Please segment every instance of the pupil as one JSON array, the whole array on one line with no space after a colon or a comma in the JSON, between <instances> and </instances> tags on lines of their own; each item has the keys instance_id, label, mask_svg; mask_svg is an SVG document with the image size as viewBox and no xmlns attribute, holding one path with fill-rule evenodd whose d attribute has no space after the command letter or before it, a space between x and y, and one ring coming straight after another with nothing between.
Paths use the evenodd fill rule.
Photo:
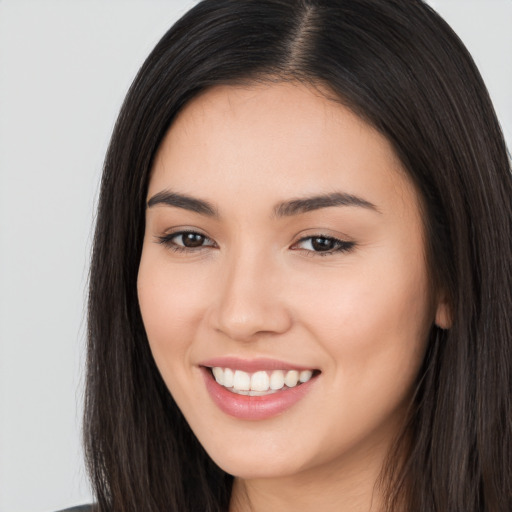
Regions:
<instances>
[{"instance_id":1,"label":"pupil","mask_svg":"<svg viewBox=\"0 0 512 512\"><path fill-rule=\"evenodd\" d=\"M184 246L189 247L198 247L202 245L204 241L204 236L199 234L193 233L188 233L184 235L183 236L183 242Z\"/></svg>"},{"instance_id":2,"label":"pupil","mask_svg":"<svg viewBox=\"0 0 512 512\"><path fill-rule=\"evenodd\" d=\"M333 240L327 238L319 237L317 238L313 238L312 243L312 247L313 247L315 251L327 251L332 249L333 247Z\"/></svg>"}]
</instances>

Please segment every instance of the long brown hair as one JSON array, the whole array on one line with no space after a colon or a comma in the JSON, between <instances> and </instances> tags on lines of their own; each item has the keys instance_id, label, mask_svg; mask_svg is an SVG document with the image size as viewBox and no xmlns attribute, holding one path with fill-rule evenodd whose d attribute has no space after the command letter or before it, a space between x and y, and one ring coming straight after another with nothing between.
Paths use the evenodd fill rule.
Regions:
<instances>
[{"instance_id":1,"label":"long brown hair","mask_svg":"<svg viewBox=\"0 0 512 512\"><path fill-rule=\"evenodd\" d=\"M387 137L419 190L423 202L430 272L433 283L449 292L454 326L446 331L433 327L405 434L410 441L406 453L399 446L384 469L389 512L400 505L413 512L511 512L512 504L512 177L506 148L488 93L468 52L447 24L421 0L202 0L166 33L142 66L128 94L116 124L104 166L90 278L87 382L84 439L90 473L100 512L227 511L233 479L214 464L194 436L161 379L150 352L137 301L136 282L144 231L144 209L150 169L159 144L181 107L200 92L213 85L268 80L297 80L327 86L334 96Z\"/></svg>"}]
</instances>

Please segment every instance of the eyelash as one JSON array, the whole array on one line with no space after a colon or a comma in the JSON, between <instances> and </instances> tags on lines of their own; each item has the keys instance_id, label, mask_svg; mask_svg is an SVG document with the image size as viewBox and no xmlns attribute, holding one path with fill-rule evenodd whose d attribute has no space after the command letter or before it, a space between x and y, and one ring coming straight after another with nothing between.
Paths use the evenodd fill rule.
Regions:
<instances>
[{"instance_id":1,"label":"eyelash","mask_svg":"<svg viewBox=\"0 0 512 512\"><path fill-rule=\"evenodd\" d=\"M203 234L192 230L181 231L157 237L158 242L174 252L185 253L195 252L203 249L207 247L216 247L215 242ZM334 237L320 234L300 238L292 247L311 240L312 245L314 240L322 240L330 242L335 247L325 251L317 251L310 249L291 249L296 250L305 251L310 256L328 256L337 253L345 253L351 251L355 246L355 242L342 240L338 239ZM208 241L212 244L196 246L198 247L188 247L176 244L173 240L183 235L195 235L203 238L203 242Z\"/></svg>"},{"instance_id":2,"label":"eyelash","mask_svg":"<svg viewBox=\"0 0 512 512\"><path fill-rule=\"evenodd\" d=\"M332 255L338 253L346 253L352 250L355 246L355 242L342 240L334 237L320 234L316 234L299 239L294 245L295 246L309 240L312 245L315 240L322 240L330 242L334 247L328 250L324 251L317 251L309 249L293 249L298 250L306 251L309 256L327 256Z\"/></svg>"},{"instance_id":3,"label":"eyelash","mask_svg":"<svg viewBox=\"0 0 512 512\"><path fill-rule=\"evenodd\" d=\"M206 247L216 247L213 241L201 233L191 230L186 231L181 231L158 237L159 243L163 245L173 251L182 253L193 252L203 249ZM188 247L181 245L176 244L173 240L178 237L182 237L185 235L193 235L203 237L205 241L209 241L213 243L209 245L203 245L195 247Z\"/></svg>"}]
</instances>

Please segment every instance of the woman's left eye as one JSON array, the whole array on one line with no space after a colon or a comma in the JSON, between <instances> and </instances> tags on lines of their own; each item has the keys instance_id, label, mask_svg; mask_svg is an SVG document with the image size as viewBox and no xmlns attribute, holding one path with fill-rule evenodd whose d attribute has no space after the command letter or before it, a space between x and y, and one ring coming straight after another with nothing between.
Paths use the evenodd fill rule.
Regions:
<instances>
[{"instance_id":1,"label":"woman's left eye","mask_svg":"<svg viewBox=\"0 0 512 512\"><path fill-rule=\"evenodd\" d=\"M293 245L292 249L297 250L303 250L322 255L327 255L339 252L348 252L355 246L355 242L341 240L333 237L318 235L303 238Z\"/></svg>"},{"instance_id":2,"label":"woman's left eye","mask_svg":"<svg viewBox=\"0 0 512 512\"><path fill-rule=\"evenodd\" d=\"M181 231L158 237L160 243L175 251L188 251L200 249L204 247L214 247L215 243L205 235L194 231Z\"/></svg>"}]
</instances>

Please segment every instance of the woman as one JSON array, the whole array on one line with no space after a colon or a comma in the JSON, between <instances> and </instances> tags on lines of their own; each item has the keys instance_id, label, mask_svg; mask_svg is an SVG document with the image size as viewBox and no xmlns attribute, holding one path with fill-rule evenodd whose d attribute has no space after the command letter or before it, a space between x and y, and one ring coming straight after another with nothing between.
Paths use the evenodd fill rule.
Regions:
<instances>
[{"instance_id":1,"label":"woman","mask_svg":"<svg viewBox=\"0 0 512 512\"><path fill-rule=\"evenodd\" d=\"M85 425L86 452L100 511L332 510L347 511L507 511L512 509L511 306L512 179L505 144L488 95L470 56L448 26L420 0L205 0L192 9L161 40L144 64L129 92L115 129L104 169L90 282L89 351Z\"/></svg>"}]
</instances>

